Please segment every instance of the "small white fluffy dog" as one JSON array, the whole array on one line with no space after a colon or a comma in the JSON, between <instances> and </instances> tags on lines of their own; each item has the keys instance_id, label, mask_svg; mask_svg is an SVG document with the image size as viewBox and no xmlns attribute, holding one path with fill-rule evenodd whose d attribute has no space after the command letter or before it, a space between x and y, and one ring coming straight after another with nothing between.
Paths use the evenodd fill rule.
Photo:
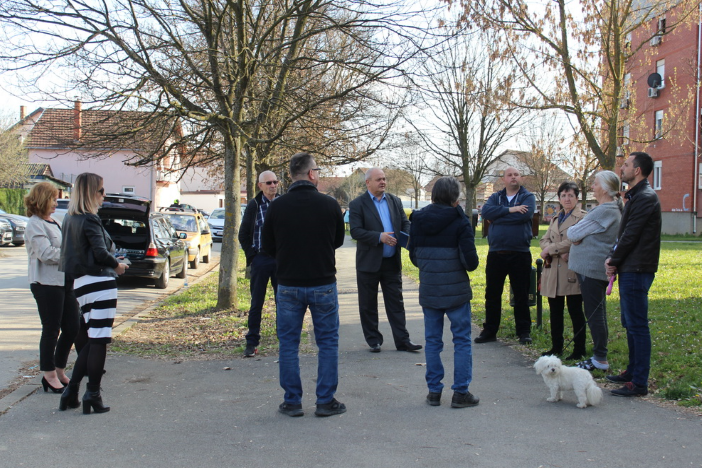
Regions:
<instances>
[{"instance_id":1,"label":"small white fluffy dog","mask_svg":"<svg viewBox=\"0 0 702 468\"><path fill-rule=\"evenodd\" d=\"M602 390L598 387L589 371L575 367L571 367L563 366L561 361L558 357L549 355L540 357L534 365L537 374L542 375L544 381L550 390L550 396L547 401L552 402L556 402L562 399L563 391L573 389L578 399L577 408L585 408L589 405L598 405L602 399Z\"/></svg>"}]
</instances>

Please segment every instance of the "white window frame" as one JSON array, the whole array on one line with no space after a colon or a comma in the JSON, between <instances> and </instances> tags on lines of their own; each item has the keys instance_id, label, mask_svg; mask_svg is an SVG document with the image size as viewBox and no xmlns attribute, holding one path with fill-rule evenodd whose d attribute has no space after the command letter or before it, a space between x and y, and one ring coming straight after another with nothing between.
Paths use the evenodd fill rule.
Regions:
<instances>
[{"instance_id":1,"label":"white window frame","mask_svg":"<svg viewBox=\"0 0 702 468\"><path fill-rule=\"evenodd\" d=\"M653 176L653 190L661 190L662 186L662 181L661 183L662 175L662 161L654 161Z\"/></svg>"},{"instance_id":2,"label":"white window frame","mask_svg":"<svg viewBox=\"0 0 702 468\"><path fill-rule=\"evenodd\" d=\"M654 139L658 140L662 138L663 132L663 128L664 110L659 110L654 112Z\"/></svg>"},{"instance_id":3,"label":"white window frame","mask_svg":"<svg viewBox=\"0 0 702 468\"><path fill-rule=\"evenodd\" d=\"M661 59L656 62L656 71L661 77L661 83L658 88L661 89L665 88L665 59Z\"/></svg>"}]
</instances>

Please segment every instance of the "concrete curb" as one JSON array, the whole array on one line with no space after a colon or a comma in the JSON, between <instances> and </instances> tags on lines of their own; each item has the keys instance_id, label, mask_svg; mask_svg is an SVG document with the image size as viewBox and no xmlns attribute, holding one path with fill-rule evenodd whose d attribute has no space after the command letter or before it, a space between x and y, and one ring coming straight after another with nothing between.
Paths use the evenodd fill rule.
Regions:
<instances>
[{"instance_id":1,"label":"concrete curb","mask_svg":"<svg viewBox=\"0 0 702 468\"><path fill-rule=\"evenodd\" d=\"M41 389L41 381L42 373L28 380L15 390L7 395L0 399L0 417L8 411L15 405L19 403L29 396ZM131 316L113 328L113 336L119 335L125 332L150 314L155 308L159 306L162 300L160 300ZM213 259L213 261L207 265L209 269L185 285L171 292L171 295L176 294L191 286L199 283L209 276L213 271L218 270L219 264L219 259Z\"/></svg>"}]
</instances>

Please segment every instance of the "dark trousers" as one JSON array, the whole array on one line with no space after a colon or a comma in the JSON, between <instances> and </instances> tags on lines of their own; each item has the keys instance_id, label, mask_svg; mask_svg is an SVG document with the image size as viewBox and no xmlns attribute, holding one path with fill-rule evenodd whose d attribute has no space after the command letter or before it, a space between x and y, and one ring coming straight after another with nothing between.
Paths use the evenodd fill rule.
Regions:
<instances>
[{"instance_id":1,"label":"dark trousers","mask_svg":"<svg viewBox=\"0 0 702 468\"><path fill-rule=\"evenodd\" d=\"M52 371L57 368L66 368L69 354L79 329L79 307L73 289L73 282L67 281L65 286L54 286L31 283L30 288L36 301L42 326L42 332L40 340L40 371Z\"/></svg>"},{"instance_id":2,"label":"dark trousers","mask_svg":"<svg viewBox=\"0 0 702 468\"><path fill-rule=\"evenodd\" d=\"M532 258L530 252L511 252L507 253L489 252L487 257L486 270L485 310L486 316L483 333L487 335L495 335L499 329L501 319L502 297L505 280L508 276L514 295L514 312L516 332L518 336L530 333L531 325L530 312L528 304L528 297Z\"/></svg>"},{"instance_id":3,"label":"dark trousers","mask_svg":"<svg viewBox=\"0 0 702 468\"><path fill-rule=\"evenodd\" d=\"M608 285L608 281L588 277L578 274L578 278L584 303L584 310L587 322L589 326L593 343L593 357L599 362L608 362L608 327L606 309L606 289Z\"/></svg>"},{"instance_id":4,"label":"dark trousers","mask_svg":"<svg viewBox=\"0 0 702 468\"><path fill-rule=\"evenodd\" d=\"M576 354L584 354L586 338L585 321L583 310L583 302L582 295L578 295L558 296L554 298L548 298L550 310L550 316L552 347L553 351L563 352L564 340L563 336L564 330L564 308L567 302L568 312L572 322L574 338L573 340L574 346L572 351Z\"/></svg>"},{"instance_id":5,"label":"dark trousers","mask_svg":"<svg viewBox=\"0 0 702 468\"><path fill-rule=\"evenodd\" d=\"M276 262L274 258L264 253L259 253L253 259L251 265L251 277L250 281L251 303L248 316L248 332L246 336L247 345L259 346L260 341L260 333L262 309L264 305L269 279L273 287L274 295L277 294Z\"/></svg>"},{"instance_id":6,"label":"dark trousers","mask_svg":"<svg viewBox=\"0 0 702 468\"><path fill-rule=\"evenodd\" d=\"M409 339L409 334L406 328L406 319L402 291L402 283L401 270L397 268L395 260L389 258L382 261L380 270L376 272L367 272L357 271L357 281L360 319L365 339L370 346L383 345L383 335L379 332L378 301L378 284L382 289L384 303L388 320L392 331L395 347L403 346Z\"/></svg>"}]
</instances>

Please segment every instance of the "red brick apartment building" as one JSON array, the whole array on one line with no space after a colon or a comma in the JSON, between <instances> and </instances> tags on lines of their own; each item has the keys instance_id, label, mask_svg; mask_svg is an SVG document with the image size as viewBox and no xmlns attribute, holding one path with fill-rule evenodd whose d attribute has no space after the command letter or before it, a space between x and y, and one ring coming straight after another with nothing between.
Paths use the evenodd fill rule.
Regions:
<instances>
[{"instance_id":1,"label":"red brick apartment building","mask_svg":"<svg viewBox=\"0 0 702 468\"><path fill-rule=\"evenodd\" d=\"M650 154L656 163L649 181L661 200L663 215L663 232L667 234L701 233L699 206L702 201L702 161L699 154L700 138L700 93L696 85L700 71L702 9L701 5L700 10L694 12L690 20L670 31L666 31L666 26L677 23L677 12L674 8L635 32L631 42L635 44L652 37L631 61L630 73L625 79L631 89L620 105L623 113L628 112L632 123L622 128L622 146L620 153L626 155L633 150L643 150ZM662 78L659 86L651 86L648 80L655 72ZM621 165L624 159L618 158L617 166ZM634 143L647 140L651 143ZM668 34L655 35L660 31Z\"/></svg>"}]
</instances>

